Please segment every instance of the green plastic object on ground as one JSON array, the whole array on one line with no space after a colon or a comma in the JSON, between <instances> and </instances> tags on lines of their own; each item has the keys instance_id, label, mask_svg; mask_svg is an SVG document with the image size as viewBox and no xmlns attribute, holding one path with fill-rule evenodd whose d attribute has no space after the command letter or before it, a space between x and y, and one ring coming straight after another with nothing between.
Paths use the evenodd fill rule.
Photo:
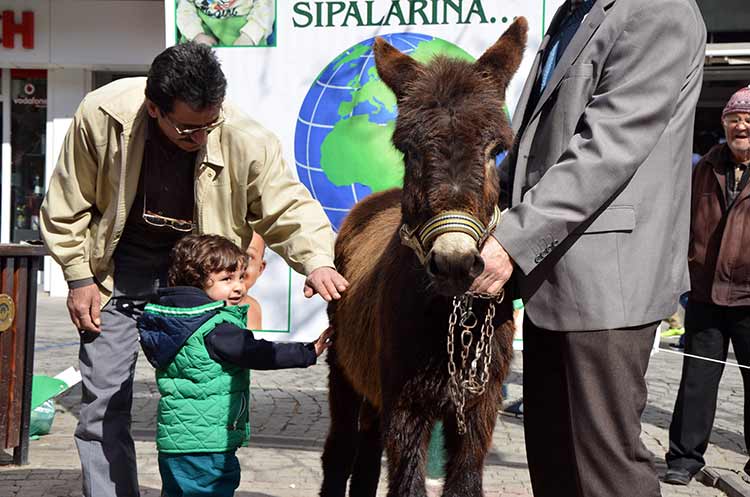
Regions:
<instances>
[{"instance_id":1,"label":"green plastic object on ground","mask_svg":"<svg viewBox=\"0 0 750 497\"><path fill-rule=\"evenodd\" d=\"M29 430L29 436L31 439L35 439L42 435L45 435L49 433L51 429L55 414L55 405L53 399L48 399L31 411Z\"/></svg>"},{"instance_id":2,"label":"green plastic object on ground","mask_svg":"<svg viewBox=\"0 0 750 497\"><path fill-rule=\"evenodd\" d=\"M30 438L34 439L49 433L51 429L55 414L55 405L53 399L80 381L80 375L74 368L68 368L56 377L52 377L44 375L34 375L32 382L32 391L29 433Z\"/></svg>"},{"instance_id":3,"label":"green plastic object on ground","mask_svg":"<svg viewBox=\"0 0 750 497\"><path fill-rule=\"evenodd\" d=\"M63 381L59 379L43 375L34 375L32 385L31 413L30 415L29 436L33 439L49 433L51 429L55 414L55 405L53 399L54 397L67 389L68 385Z\"/></svg>"},{"instance_id":4,"label":"green plastic object on ground","mask_svg":"<svg viewBox=\"0 0 750 497\"><path fill-rule=\"evenodd\" d=\"M44 375L33 375L32 390L31 409L34 410L48 400L53 398L67 389L68 387L67 383L59 379Z\"/></svg>"}]
</instances>

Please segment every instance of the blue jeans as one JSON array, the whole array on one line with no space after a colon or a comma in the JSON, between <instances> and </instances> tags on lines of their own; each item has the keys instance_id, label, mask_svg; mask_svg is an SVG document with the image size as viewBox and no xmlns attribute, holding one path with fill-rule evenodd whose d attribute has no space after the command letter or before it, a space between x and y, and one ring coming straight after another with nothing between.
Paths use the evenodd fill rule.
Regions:
<instances>
[{"instance_id":1,"label":"blue jeans","mask_svg":"<svg viewBox=\"0 0 750 497\"><path fill-rule=\"evenodd\" d=\"M240 481L240 465L234 451L218 453L195 453L179 454L159 453L158 457L159 469L162 480L162 497L232 497Z\"/></svg>"}]
</instances>

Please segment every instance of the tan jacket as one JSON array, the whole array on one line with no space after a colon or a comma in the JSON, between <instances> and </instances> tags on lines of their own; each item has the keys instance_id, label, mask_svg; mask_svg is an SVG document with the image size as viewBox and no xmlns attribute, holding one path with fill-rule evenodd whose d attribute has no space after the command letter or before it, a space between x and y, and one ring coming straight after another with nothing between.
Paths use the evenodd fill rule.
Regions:
<instances>
[{"instance_id":1,"label":"tan jacket","mask_svg":"<svg viewBox=\"0 0 750 497\"><path fill-rule=\"evenodd\" d=\"M146 78L129 78L116 81L88 94L75 113L41 209L41 229L43 238L54 259L61 265L67 282L92 277L99 282L104 304L112 293L114 268L113 255L125 227L125 223L136 193L144 150L147 116L144 93ZM199 233L221 234L246 249L255 229L261 234L270 248L281 255L294 270L306 274L321 266L333 266L333 232L321 207L310 195L303 185L293 178L284 163L279 142L274 135L230 105L224 103L225 123L210 134L207 145L197 156L195 172L195 217Z\"/></svg>"}]
</instances>

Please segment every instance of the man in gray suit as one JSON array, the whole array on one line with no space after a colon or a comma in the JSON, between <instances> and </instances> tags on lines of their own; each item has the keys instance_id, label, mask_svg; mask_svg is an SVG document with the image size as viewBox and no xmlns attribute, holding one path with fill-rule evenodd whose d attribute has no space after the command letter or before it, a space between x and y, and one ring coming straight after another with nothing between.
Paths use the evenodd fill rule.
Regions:
<instances>
[{"instance_id":1,"label":"man in gray suit","mask_svg":"<svg viewBox=\"0 0 750 497\"><path fill-rule=\"evenodd\" d=\"M524 417L528 463L535 497L562 496L650 497L661 494L649 453L640 440L640 417L648 397L644 378L657 323L673 313L679 296L688 289L687 256L690 205L691 153L695 107L701 89L706 30L695 0L568 0L558 11L541 45L514 116L516 142L502 166L507 169L510 209L481 251L487 267L471 290L496 293L513 273L525 305L524 336Z\"/></svg>"}]
</instances>

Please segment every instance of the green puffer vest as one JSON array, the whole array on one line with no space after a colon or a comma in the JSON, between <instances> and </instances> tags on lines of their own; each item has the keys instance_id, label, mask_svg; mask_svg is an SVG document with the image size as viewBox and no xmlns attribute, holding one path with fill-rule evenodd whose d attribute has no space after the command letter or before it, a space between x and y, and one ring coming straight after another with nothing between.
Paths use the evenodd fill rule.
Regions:
<instances>
[{"instance_id":1,"label":"green puffer vest","mask_svg":"<svg viewBox=\"0 0 750 497\"><path fill-rule=\"evenodd\" d=\"M223 303L216 302L193 308L175 308L150 304L146 306L145 312L157 313L174 318L193 316L199 313L212 312L219 308L217 313L192 334L166 369L156 369L157 384L161 395L158 408L156 445L159 452L167 453L222 452L234 450L246 443L249 436L249 370L216 362L209 355L204 343L204 337L220 323L228 322L242 328L246 327L247 306L233 306L223 307Z\"/></svg>"}]
</instances>

